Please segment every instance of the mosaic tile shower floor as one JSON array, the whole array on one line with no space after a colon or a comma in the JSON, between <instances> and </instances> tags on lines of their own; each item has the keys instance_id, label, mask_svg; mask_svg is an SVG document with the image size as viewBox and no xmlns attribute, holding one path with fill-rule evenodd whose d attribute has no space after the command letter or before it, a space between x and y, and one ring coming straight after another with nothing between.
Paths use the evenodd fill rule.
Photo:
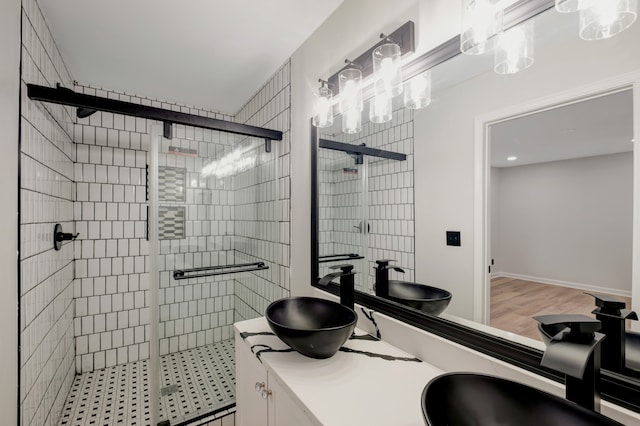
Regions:
<instances>
[{"instance_id":1,"label":"mosaic tile shower floor","mask_svg":"<svg viewBox=\"0 0 640 426\"><path fill-rule=\"evenodd\" d=\"M170 419L173 425L176 420L184 421L221 408L235 401L235 365L233 340L227 340L214 344L164 356L160 358L161 388L177 384L177 391L161 397L160 406L160 420ZM149 361L144 360L77 375L72 386L62 411L59 426L113 425L148 426L151 422L148 373Z\"/></svg>"}]
</instances>

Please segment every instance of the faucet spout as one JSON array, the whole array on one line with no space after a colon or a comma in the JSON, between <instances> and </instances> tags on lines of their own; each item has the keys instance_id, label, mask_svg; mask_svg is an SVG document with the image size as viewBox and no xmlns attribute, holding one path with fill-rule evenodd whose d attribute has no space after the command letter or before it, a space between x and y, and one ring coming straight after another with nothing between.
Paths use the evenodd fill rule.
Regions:
<instances>
[{"instance_id":1,"label":"faucet spout","mask_svg":"<svg viewBox=\"0 0 640 426\"><path fill-rule=\"evenodd\" d=\"M330 273L324 276L319 280L318 284L319 284L326 287L331 282L342 275L342 272L333 272L335 273Z\"/></svg>"},{"instance_id":2,"label":"faucet spout","mask_svg":"<svg viewBox=\"0 0 640 426\"><path fill-rule=\"evenodd\" d=\"M353 272L353 265L349 264L342 265L337 265L329 267L332 269L340 269L340 271L327 274L319 280L319 285L328 286L330 282L339 277L340 279L340 303L343 305L348 307L353 310L355 302L355 272Z\"/></svg>"},{"instance_id":3,"label":"faucet spout","mask_svg":"<svg viewBox=\"0 0 640 426\"><path fill-rule=\"evenodd\" d=\"M595 332L601 328L600 321L584 315L545 315L533 317L539 322L538 328L547 347L540 364L565 374L566 398L588 409L599 412L600 408L599 386L600 366L600 346L606 335Z\"/></svg>"}]
</instances>

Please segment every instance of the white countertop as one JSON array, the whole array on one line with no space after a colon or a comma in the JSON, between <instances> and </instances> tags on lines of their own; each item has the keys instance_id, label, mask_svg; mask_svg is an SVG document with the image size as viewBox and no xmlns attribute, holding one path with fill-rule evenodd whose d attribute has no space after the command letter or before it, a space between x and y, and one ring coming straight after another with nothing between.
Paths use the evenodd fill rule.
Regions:
<instances>
[{"instance_id":1,"label":"white countertop","mask_svg":"<svg viewBox=\"0 0 640 426\"><path fill-rule=\"evenodd\" d=\"M275 375L280 383L291 392L299 405L310 413L318 425L337 426L344 425L391 426L424 426L420 400L423 388L432 379L444 372L424 362L416 361L414 357L383 341L350 340L342 346L353 350L386 355L407 360L389 360L365 354L340 351L330 358L322 360L309 358L296 352L262 352L260 356L270 375ZM248 335L243 342L249 347L259 344L275 349L288 349L287 345L274 335ZM265 317L235 323L236 333L271 332ZM259 352L264 347L255 347L253 353ZM356 329L356 335L365 335L363 331Z\"/></svg>"}]
</instances>

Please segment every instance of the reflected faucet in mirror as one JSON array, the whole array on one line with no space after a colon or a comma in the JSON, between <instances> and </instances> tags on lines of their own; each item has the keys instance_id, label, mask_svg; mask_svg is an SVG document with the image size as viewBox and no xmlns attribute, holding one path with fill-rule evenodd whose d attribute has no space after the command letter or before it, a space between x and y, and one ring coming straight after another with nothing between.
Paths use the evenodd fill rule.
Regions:
<instances>
[{"instance_id":1,"label":"reflected faucet in mirror","mask_svg":"<svg viewBox=\"0 0 640 426\"><path fill-rule=\"evenodd\" d=\"M602 324L602 331L607 337L602 346L602 367L615 372L627 374L630 373L629 369L638 371L640 368L640 334L626 331L625 326L626 320L638 320L637 314L633 311L626 309L625 302L611 296L599 293L584 293L594 297L597 308L592 312Z\"/></svg>"},{"instance_id":2,"label":"reflected faucet in mirror","mask_svg":"<svg viewBox=\"0 0 640 426\"><path fill-rule=\"evenodd\" d=\"M385 298L389 298L389 270L392 269L398 272L402 273L406 272L402 268L394 266L389 265L390 262L395 262L394 260L386 259L381 260L375 260L377 265L375 268L376 270L374 287L376 296Z\"/></svg>"}]
</instances>

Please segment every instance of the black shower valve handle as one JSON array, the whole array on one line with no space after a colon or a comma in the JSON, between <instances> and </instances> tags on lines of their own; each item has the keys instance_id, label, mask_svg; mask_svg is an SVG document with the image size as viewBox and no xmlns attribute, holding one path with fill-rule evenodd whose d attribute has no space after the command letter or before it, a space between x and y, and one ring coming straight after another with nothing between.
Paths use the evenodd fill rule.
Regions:
<instances>
[{"instance_id":1,"label":"black shower valve handle","mask_svg":"<svg viewBox=\"0 0 640 426\"><path fill-rule=\"evenodd\" d=\"M56 241L68 241L75 240L79 235L79 233L74 234L70 233L59 232L57 233L56 234Z\"/></svg>"},{"instance_id":2,"label":"black shower valve handle","mask_svg":"<svg viewBox=\"0 0 640 426\"><path fill-rule=\"evenodd\" d=\"M53 245L55 250L57 251L61 249L63 241L72 241L76 239L79 235L79 233L66 233L62 231L62 225L58 223L54 225L53 240Z\"/></svg>"}]
</instances>

